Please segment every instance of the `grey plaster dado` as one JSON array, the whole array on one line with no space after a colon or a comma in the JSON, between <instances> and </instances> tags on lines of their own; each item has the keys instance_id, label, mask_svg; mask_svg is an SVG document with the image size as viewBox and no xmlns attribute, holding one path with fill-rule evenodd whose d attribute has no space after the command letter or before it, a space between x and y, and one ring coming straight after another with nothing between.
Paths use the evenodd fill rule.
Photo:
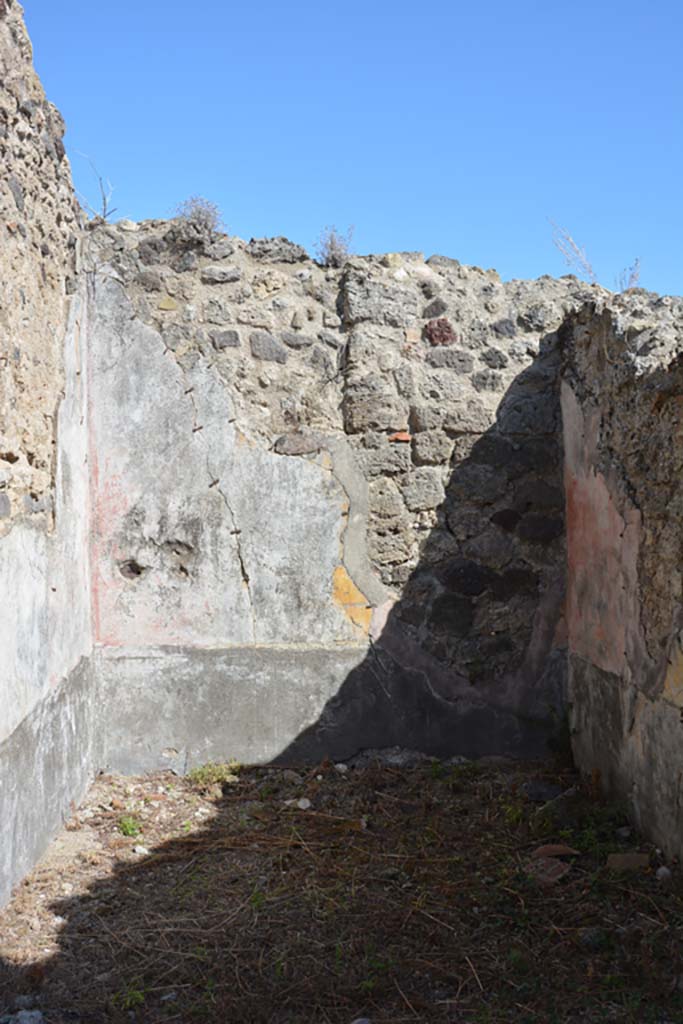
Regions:
<instances>
[{"instance_id":1,"label":"grey plaster dado","mask_svg":"<svg viewBox=\"0 0 683 1024\"><path fill-rule=\"evenodd\" d=\"M99 746L102 722L98 715L95 681L90 660L85 658L59 686L41 698L13 732L0 745L0 819L3 823L0 863L0 907L9 899L12 889L33 866L82 798L102 762Z\"/></svg>"}]
</instances>

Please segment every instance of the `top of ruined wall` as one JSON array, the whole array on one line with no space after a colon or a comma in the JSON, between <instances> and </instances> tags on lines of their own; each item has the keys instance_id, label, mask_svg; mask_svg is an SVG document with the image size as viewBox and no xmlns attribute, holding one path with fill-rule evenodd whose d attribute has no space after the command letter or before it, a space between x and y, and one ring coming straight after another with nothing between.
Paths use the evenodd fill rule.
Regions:
<instances>
[{"instance_id":1,"label":"top of ruined wall","mask_svg":"<svg viewBox=\"0 0 683 1024\"><path fill-rule=\"evenodd\" d=\"M0 0L0 233L0 534L18 517L48 514L54 466L55 423L62 386L61 345L66 315L66 295L74 275L78 213L63 143L64 124L58 110L48 101L32 65L32 50L22 19L22 8L13 0Z\"/></svg>"}]
</instances>

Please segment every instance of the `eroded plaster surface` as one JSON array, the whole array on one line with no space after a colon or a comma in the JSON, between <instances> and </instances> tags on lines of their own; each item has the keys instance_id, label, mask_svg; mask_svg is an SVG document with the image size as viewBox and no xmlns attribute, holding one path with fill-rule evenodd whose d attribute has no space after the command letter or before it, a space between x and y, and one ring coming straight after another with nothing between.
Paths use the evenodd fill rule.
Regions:
<instances>
[{"instance_id":1,"label":"eroded plaster surface","mask_svg":"<svg viewBox=\"0 0 683 1024\"><path fill-rule=\"evenodd\" d=\"M590 407L582 411L570 386L565 383L562 390L562 407L564 427L568 441L565 448L565 491L567 507L567 529L572 541L567 553L568 570L567 617L570 649L580 657L591 659L605 672L624 674L629 663L630 630L638 619L638 582L637 567L641 526L640 511L630 505L626 496L615 493L613 481L601 472L596 459L599 437L600 415Z\"/></svg>"},{"instance_id":2,"label":"eroded plaster surface","mask_svg":"<svg viewBox=\"0 0 683 1024\"><path fill-rule=\"evenodd\" d=\"M233 644L362 643L369 633L368 602L343 565L350 501L334 472L334 458L323 448L310 459L275 453L240 432L231 395L213 367L199 364L184 370L167 350L159 332L135 320L131 305L118 283L107 279L95 282L95 317L91 339L91 435L93 463L93 587L97 642L107 646L176 645L219 647Z\"/></svg>"},{"instance_id":3,"label":"eroded plaster surface","mask_svg":"<svg viewBox=\"0 0 683 1024\"><path fill-rule=\"evenodd\" d=\"M52 502L55 523L49 533L33 514L18 522L0 539L0 591L2 598L0 626L0 815L7 824L0 862L0 903L8 897L12 886L29 870L81 796L102 761L96 750L102 724L97 714L97 684L91 665L92 648L88 547L89 525L89 501L86 414L87 377L82 340L86 329L85 288L74 294L63 340L64 390L55 416L58 422Z\"/></svg>"},{"instance_id":4,"label":"eroded plaster surface","mask_svg":"<svg viewBox=\"0 0 683 1024\"><path fill-rule=\"evenodd\" d=\"M683 853L682 824L683 735L680 715L683 661L681 657L683 492L681 488L683 383L681 356L683 349L683 302L639 292L608 305L589 306L569 319L565 327L565 379L562 397L564 426L568 556L569 695L573 750L579 767L598 776L606 792L623 800L638 824L671 854Z\"/></svg>"}]
</instances>

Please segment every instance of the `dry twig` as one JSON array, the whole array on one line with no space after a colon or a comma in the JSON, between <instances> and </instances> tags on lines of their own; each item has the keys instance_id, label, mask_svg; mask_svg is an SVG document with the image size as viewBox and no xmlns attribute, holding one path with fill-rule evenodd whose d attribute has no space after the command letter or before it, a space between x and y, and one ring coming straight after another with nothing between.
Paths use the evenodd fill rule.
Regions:
<instances>
[{"instance_id":1,"label":"dry twig","mask_svg":"<svg viewBox=\"0 0 683 1024\"><path fill-rule=\"evenodd\" d=\"M592 284L597 284L597 278L589 259L584 248L577 243L567 229L561 227L551 220L553 231L553 243L562 255L567 266L572 270Z\"/></svg>"}]
</instances>

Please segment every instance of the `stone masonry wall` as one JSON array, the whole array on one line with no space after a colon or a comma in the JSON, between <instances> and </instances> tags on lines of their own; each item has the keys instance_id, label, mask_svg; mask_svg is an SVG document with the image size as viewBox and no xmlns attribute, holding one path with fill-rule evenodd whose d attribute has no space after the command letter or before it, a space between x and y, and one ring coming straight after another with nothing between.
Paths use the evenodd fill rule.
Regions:
<instances>
[{"instance_id":1,"label":"stone masonry wall","mask_svg":"<svg viewBox=\"0 0 683 1024\"><path fill-rule=\"evenodd\" d=\"M10 733L43 695L47 686L62 679L90 647L88 586L83 538L88 508L83 506L82 483L86 475L85 453L83 352L80 347L81 325L85 311L76 294L75 280L78 215L62 140L64 125L58 112L46 99L32 65L31 49L18 4L5 0L0 6L0 299L0 583L7 596L0 619L0 741ZM54 520L58 506L62 512L59 524Z\"/></svg>"},{"instance_id":2,"label":"stone masonry wall","mask_svg":"<svg viewBox=\"0 0 683 1024\"><path fill-rule=\"evenodd\" d=\"M73 285L78 214L62 139L64 125L58 110L48 102L32 65L32 51L17 2L5 0L0 4L0 234L0 535L16 517L49 512L51 489L53 485L57 406L63 383L61 363L67 292Z\"/></svg>"},{"instance_id":3,"label":"stone masonry wall","mask_svg":"<svg viewBox=\"0 0 683 1024\"><path fill-rule=\"evenodd\" d=\"M562 399L564 423L568 525L568 607L571 721L575 756L581 769L598 774L605 790L622 798L641 827L670 853L683 854L683 760L681 738L683 703L683 548L682 544L683 494L681 471L683 463L683 301L636 291L608 303L588 304L564 328L566 360Z\"/></svg>"},{"instance_id":4,"label":"stone masonry wall","mask_svg":"<svg viewBox=\"0 0 683 1024\"><path fill-rule=\"evenodd\" d=\"M31 63L31 50L17 2L0 0L0 819L7 824L0 849L0 904L8 897L11 888L36 862L74 800L79 800L95 769L94 679L92 674L88 553L89 521L85 417L87 376L83 338L87 335L85 289L75 280L78 215L61 138L64 128L60 115L46 99Z\"/></svg>"},{"instance_id":5,"label":"stone masonry wall","mask_svg":"<svg viewBox=\"0 0 683 1024\"><path fill-rule=\"evenodd\" d=\"M451 679L451 709L464 698L536 725L537 739L531 744L525 728L506 737L505 748L539 752L561 724L565 685L564 544L557 331L565 316L593 293L573 279L502 283L495 272L463 267L456 260L405 253L351 259L342 270L322 268L286 239L244 241L204 232L187 219L93 227L85 256L93 304L91 432L95 526L92 555L96 638L104 649L177 647L201 649L248 643L356 645L359 658L370 642L379 647L386 622L403 637L402 667L421 666L416 687L430 691L424 657ZM497 747L493 717L484 724L486 750ZM319 697L310 703L315 717L321 710Z\"/></svg>"}]
</instances>

